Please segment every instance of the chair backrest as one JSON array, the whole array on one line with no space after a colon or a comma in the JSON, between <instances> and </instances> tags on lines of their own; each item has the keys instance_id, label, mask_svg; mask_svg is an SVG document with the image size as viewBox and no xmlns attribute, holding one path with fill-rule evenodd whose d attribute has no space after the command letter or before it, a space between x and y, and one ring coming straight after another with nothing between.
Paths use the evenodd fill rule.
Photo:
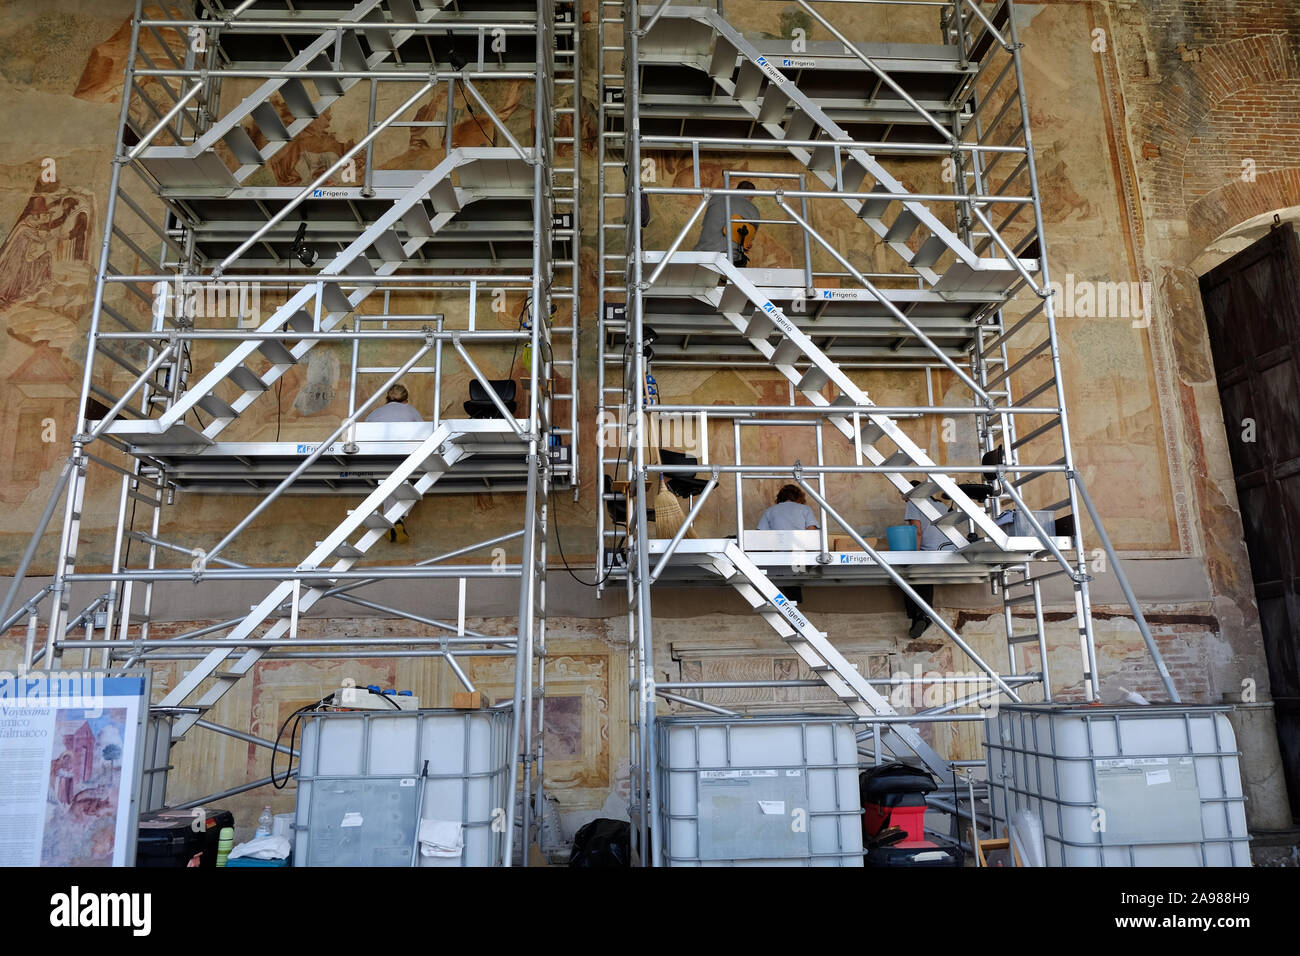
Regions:
<instances>
[{"instance_id":1,"label":"chair backrest","mask_svg":"<svg viewBox=\"0 0 1300 956\"><path fill-rule=\"evenodd\" d=\"M1000 445L991 451L987 452L981 457L981 465L999 465L1005 463L1004 447ZM996 472L985 472L982 476L985 483L992 483L996 481L998 476Z\"/></svg>"},{"instance_id":2,"label":"chair backrest","mask_svg":"<svg viewBox=\"0 0 1300 956\"><path fill-rule=\"evenodd\" d=\"M607 500L605 502L607 512L611 520L616 524L626 524L626 502L622 500ZM603 476L603 490L606 495L613 494L613 478L606 472Z\"/></svg>"},{"instance_id":3,"label":"chair backrest","mask_svg":"<svg viewBox=\"0 0 1300 956\"><path fill-rule=\"evenodd\" d=\"M666 449L660 449L661 461L662 465L698 465L698 457L692 456ZM680 473L674 473L668 477L694 477Z\"/></svg>"},{"instance_id":4,"label":"chair backrest","mask_svg":"<svg viewBox=\"0 0 1300 956\"><path fill-rule=\"evenodd\" d=\"M512 379L505 380L489 380L492 388L503 402L507 403L516 400L516 382ZM469 381L469 396L471 402L490 402L491 398L478 379L474 378Z\"/></svg>"}]
</instances>

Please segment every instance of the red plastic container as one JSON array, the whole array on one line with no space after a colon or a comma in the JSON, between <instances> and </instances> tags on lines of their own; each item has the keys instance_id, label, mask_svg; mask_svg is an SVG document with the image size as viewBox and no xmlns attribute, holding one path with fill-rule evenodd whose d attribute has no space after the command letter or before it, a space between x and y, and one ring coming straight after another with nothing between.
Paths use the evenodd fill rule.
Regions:
<instances>
[{"instance_id":1,"label":"red plastic container","mask_svg":"<svg viewBox=\"0 0 1300 956\"><path fill-rule=\"evenodd\" d=\"M917 807L903 806L893 808L890 813L889 824L903 828L907 833L906 839L901 844L925 843L924 822L926 807L922 805Z\"/></svg>"}]
</instances>

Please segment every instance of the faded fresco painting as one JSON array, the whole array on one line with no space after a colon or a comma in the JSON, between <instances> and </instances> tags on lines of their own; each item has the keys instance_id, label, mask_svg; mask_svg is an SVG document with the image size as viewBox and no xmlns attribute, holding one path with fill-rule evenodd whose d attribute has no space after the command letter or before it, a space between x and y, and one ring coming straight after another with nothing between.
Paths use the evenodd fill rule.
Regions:
<instances>
[{"instance_id":1,"label":"faded fresco painting","mask_svg":"<svg viewBox=\"0 0 1300 956\"><path fill-rule=\"evenodd\" d=\"M62 743L62 750L51 760L49 789L46 804L44 839L41 850L43 866L108 866L112 864L120 789L126 714L125 708L110 708L91 716L84 709L58 709L53 738Z\"/></svg>"}]
</instances>

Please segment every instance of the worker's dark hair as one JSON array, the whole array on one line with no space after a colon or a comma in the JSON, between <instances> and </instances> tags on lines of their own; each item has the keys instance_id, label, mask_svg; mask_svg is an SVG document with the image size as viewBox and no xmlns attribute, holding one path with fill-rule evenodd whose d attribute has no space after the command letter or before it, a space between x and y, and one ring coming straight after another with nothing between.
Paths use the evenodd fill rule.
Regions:
<instances>
[{"instance_id":1,"label":"worker's dark hair","mask_svg":"<svg viewBox=\"0 0 1300 956\"><path fill-rule=\"evenodd\" d=\"M755 185L750 181L746 180L739 183L736 188L739 190L748 190L752 191L756 189Z\"/></svg>"},{"instance_id":2,"label":"worker's dark hair","mask_svg":"<svg viewBox=\"0 0 1300 956\"><path fill-rule=\"evenodd\" d=\"M390 387L386 394L386 400L391 403L404 403L408 401L409 397L408 391L402 384L398 383Z\"/></svg>"},{"instance_id":3,"label":"worker's dark hair","mask_svg":"<svg viewBox=\"0 0 1300 956\"><path fill-rule=\"evenodd\" d=\"M800 503L804 503L804 495L802 491L798 486L791 484L785 484L779 491L776 498L776 503L781 503L789 501Z\"/></svg>"}]
</instances>

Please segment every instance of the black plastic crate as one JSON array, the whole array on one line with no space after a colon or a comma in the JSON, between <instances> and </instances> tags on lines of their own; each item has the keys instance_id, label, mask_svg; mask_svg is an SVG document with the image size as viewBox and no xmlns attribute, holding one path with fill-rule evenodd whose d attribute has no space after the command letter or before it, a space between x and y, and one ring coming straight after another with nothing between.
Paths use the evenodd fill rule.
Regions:
<instances>
[{"instance_id":1,"label":"black plastic crate","mask_svg":"<svg viewBox=\"0 0 1300 956\"><path fill-rule=\"evenodd\" d=\"M161 810L142 814L138 831L136 865L140 867L159 868L186 868L196 855L201 855L200 868L216 868L219 833L222 828L234 826L233 814L227 810L212 809L201 815L191 810Z\"/></svg>"}]
</instances>

